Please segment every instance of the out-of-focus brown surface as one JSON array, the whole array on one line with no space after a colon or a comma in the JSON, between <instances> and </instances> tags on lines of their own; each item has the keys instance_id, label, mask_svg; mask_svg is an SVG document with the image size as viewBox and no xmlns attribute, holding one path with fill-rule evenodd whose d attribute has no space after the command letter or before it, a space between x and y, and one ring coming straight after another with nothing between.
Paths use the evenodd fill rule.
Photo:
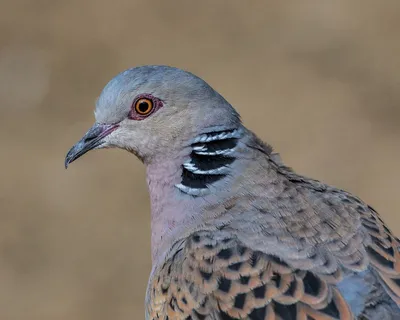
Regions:
<instances>
[{"instance_id":1,"label":"out-of-focus brown surface","mask_svg":"<svg viewBox=\"0 0 400 320\"><path fill-rule=\"evenodd\" d=\"M400 2L394 1L183 1L85 0L2 0L0 14L0 199L0 320L38 319L42 320L85 319L144 319L143 300L150 267L149 242L149 206L143 165L128 153L114 150L92 152L71 166L67 172L63 167L64 154L92 123L95 98L109 79L127 67L145 64L167 64L187 69L201 76L228 99L241 113L246 124L281 153L285 162L298 171L354 192L376 208L395 231L400 235L400 168L398 164L400 160Z\"/></svg>"}]
</instances>

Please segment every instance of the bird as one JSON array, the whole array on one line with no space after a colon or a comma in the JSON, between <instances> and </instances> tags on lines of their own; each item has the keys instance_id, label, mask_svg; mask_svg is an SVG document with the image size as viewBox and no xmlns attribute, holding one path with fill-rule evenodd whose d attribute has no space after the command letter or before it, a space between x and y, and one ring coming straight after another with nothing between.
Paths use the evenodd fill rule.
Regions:
<instances>
[{"instance_id":1,"label":"bird","mask_svg":"<svg viewBox=\"0 0 400 320\"><path fill-rule=\"evenodd\" d=\"M65 158L65 167L92 149L119 148L134 154L145 166L151 213L151 254L152 264L145 299L145 320L232 320L237 319L260 320L297 320L400 319L400 242L375 209L356 196L346 191L296 173L292 168L285 165L279 154L244 125L239 114L230 103L204 80L188 71L164 65L142 65L123 71L106 84L96 102L94 124L68 152Z\"/></svg>"}]
</instances>

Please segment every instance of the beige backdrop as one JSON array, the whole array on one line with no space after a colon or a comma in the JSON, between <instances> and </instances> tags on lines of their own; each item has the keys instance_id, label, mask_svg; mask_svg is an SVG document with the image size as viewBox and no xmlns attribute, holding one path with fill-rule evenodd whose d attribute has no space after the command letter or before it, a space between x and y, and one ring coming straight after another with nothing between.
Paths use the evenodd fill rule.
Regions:
<instances>
[{"instance_id":1,"label":"beige backdrop","mask_svg":"<svg viewBox=\"0 0 400 320\"><path fill-rule=\"evenodd\" d=\"M86 156L65 171L63 165L65 153L93 122L93 108L95 99L107 81L125 68L145 64L167 64L187 69L203 77L241 112L245 123L279 151L287 163L298 171L356 193L379 210L390 226L400 235L400 195L398 183L400 179L400 37L400 1L249 1L214 1L56 0L1 0L0 21L0 202L0 320L143 319L143 302L147 278L150 268L149 241L149 206L143 166L137 159L122 151L96 151Z\"/></svg>"}]
</instances>

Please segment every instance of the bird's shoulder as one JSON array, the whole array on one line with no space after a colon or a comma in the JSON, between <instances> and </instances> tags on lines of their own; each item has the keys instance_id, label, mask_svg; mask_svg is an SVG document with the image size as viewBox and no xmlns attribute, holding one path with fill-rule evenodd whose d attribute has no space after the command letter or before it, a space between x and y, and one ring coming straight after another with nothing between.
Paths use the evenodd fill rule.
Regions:
<instances>
[{"instance_id":1,"label":"bird's shoulder","mask_svg":"<svg viewBox=\"0 0 400 320\"><path fill-rule=\"evenodd\" d=\"M243 210L245 219L252 221L252 215L257 217L255 224L267 226L268 230L264 228L257 234L258 238L264 239L263 234L268 237L275 236L281 248L288 244L303 250L308 247L312 250L320 249L335 257L338 263L355 271L362 270L371 265L387 278L388 274L394 279L400 276L400 241L393 233L376 210L358 197L351 193L299 174L283 163L279 155L274 155L262 141L255 139L255 145L265 155L264 159L268 162L268 168L274 172L272 185L265 188L275 189L273 196L269 196L269 190L260 190L264 185L262 176L256 183L257 194L253 195L252 206L253 210ZM400 304L400 292L394 283L390 282L389 287L396 291L396 301ZM244 227L240 234L251 233L252 225L250 228ZM246 234L242 240L250 237ZM239 220L243 219L238 215Z\"/></svg>"}]
</instances>

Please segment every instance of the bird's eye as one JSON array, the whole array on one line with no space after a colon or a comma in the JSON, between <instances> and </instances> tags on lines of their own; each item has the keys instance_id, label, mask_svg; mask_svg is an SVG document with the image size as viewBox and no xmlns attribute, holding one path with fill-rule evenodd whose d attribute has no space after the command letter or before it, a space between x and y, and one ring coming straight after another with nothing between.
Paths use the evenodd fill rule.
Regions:
<instances>
[{"instance_id":1,"label":"bird's eye","mask_svg":"<svg viewBox=\"0 0 400 320\"><path fill-rule=\"evenodd\" d=\"M163 101L160 99L152 95L147 93L143 93L135 97L132 103L131 108L127 116L128 119L133 120L140 121L145 119L154 113L158 110L163 107Z\"/></svg>"},{"instance_id":2,"label":"bird's eye","mask_svg":"<svg viewBox=\"0 0 400 320\"><path fill-rule=\"evenodd\" d=\"M148 115L152 112L153 108L153 101L150 99L146 98L142 98L138 100L137 100L135 104L135 111L140 115L144 116Z\"/></svg>"}]
</instances>

